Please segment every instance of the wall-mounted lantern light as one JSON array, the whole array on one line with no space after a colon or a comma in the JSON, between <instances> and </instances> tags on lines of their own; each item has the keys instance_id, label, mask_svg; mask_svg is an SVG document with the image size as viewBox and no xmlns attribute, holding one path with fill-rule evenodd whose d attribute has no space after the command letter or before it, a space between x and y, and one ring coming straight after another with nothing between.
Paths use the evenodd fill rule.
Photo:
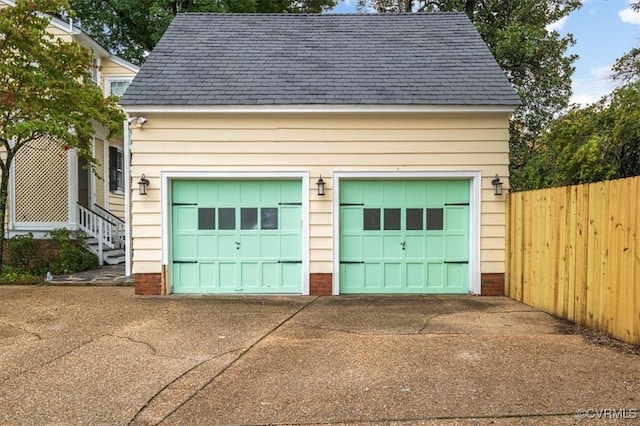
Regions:
<instances>
[{"instance_id":1,"label":"wall-mounted lantern light","mask_svg":"<svg viewBox=\"0 0 640 426\"><path fill-rule=\"evenodd\" d=\"M138 182L139 188L139 194L142 195L147 195L147 188L149 184L150 183L148 179L147 180L144 174L143 174Z\"/></svg>"},{"instance_id":2,"label":"wall-mounted lantern light","mask_svg":"<svg viewBox=\"0 0 640 426\"><path fill-rule=\"evenodd\" d=\"M324 196L325 194L325 182L322 178L322 176L321 175L319 179L316 183L317 187L317 192L318 196Z\"/></svg>"},{"instance_id":3,"label":"wall-mounted lantern light","mask_svg":"<svg viewBox=\"0 0 640 426\"><path fill-rule=\"evenodd\" d=\"M503 182L501 182L498 174L497 173L495 177L491 182L492 186L493 184L494 190L494 194L497 196L503 195L502 194L503 189L502 188Z\"/></svg>"}]
</instances>

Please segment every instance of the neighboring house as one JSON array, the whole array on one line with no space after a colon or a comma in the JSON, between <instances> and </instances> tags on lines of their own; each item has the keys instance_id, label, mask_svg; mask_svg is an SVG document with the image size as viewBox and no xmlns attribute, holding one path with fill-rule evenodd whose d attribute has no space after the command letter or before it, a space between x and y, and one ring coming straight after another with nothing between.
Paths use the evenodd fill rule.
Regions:
<instances>
[{"instance_id":1,"label":"neighboring house","mask_svg":"<svg viewBox=\"0 0 640 426\"><path fill-rule=\"evenodd\" d=\"M57 144L46 138L30 143L28 147L21 149L15 159L9 187L8 237L31 232L37 237L45 237L48 232L57 228L81 229L97 238L102 227L103 245L94 244L92 248L103 255L103 260L109 263L119 263L124 261L124 198L125 184L124 147L122 139L108 139L108 130L97 126L93 144L93 155L99 162L94 174L87 166L87 162L77 156L75 150L66 151ZM52 17L49 31L64 41L77 42L90 49L94 53L93 82L104 90L105 96L122 94L138 71L138 67L109 53L86 34L71 24ZM15 6L14 1L0 0L0 8Z\"/></svg>"},{"instance_id":2,"label":"neighboring house","mask_svg":"<svg viewBox=\"0 0 640 426\"><path fill-rule=\"evenodd\" d=\"M428 14L307 15L178 14L120 101L130 117L144 117L146 122L131 132L133 183L143 176L150 182L146 196L133 191L131 223L136 294L201 293L339 294L362 293L502 293L505 268L505 196L495 195L492 181L497 173L505 183L508 175L508 131L510 115L521 101L470 21L463 13Z\"/></svg>"}]
</instances>

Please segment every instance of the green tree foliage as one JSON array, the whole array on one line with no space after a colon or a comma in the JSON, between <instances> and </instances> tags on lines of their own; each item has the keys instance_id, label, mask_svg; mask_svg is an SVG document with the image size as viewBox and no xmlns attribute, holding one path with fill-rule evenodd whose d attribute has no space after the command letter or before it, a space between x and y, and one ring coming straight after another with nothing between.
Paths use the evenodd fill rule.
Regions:
<instances>
[{"instance_id":1,"label":"green tree foliage","mask_svg":"<svg viewBox=\"0 0 640 426\"><path fill-rule=\"evenodd\" d=\"M550 123L547 129L539 139L535 154L524 168L523 177L530 189L576 184L640 175L640 82L636 81L619 88L596 103L584 108L574 107L565 114Z\"/></svg>"},{"instance_id":2,"label":"green tree foliage","mask_svg":"<svg viewBox=\"0 0 640 426\"><path fill-rule=\"evenodd\" d=\"M62 149L76 148L81 156L95 163L91 153L91 139L95 132L91 122L97 123L115 131L121 129L124 117L114 100L104 98L101 90L91 82L91 53L77 43L60 41L46 31L50 21L45 14L59 14L68 9L67 0L18 0L14 7L0 9L0 144L3 154L0 160L0 217L4 219L7 205L7 192L11 166L18 152L43 136L53 136ZM3 227L0 233L0 264L1 268L6 224L3 219Z\"/></svg>"},{"instance_id":3,"label":"green tree foliage","mask_svg":"<svg viewBox=\"0 0 640 426\"><path fill-rule=\"evenodd\" d=\"M567 55L567 49L575 43L571 34L563 37L556 31L547 31L548 26L558 21L580 7L582 2L578 0L515 0L509 1L490 0L359 0L359 7L373 6L379 11L403 12L412 11L454 11L465 12L474 24L519 94L523 104L514 114L510 128L510 148L511 188L524 188L527 182L522 179L522 170L535 153L537 137L547 124L558 113L567 107L571 93L571 78L576 55Z\"/></svg>"},{"instance_id":4,"label":"green tree foliage","mask_svg":"<svg viewBox=\"0 0 640 426\"><path fill-rule=\"evenodd\" d=\"M618 59L612 68L613 74L613 79L621 82L622 83L631 83L640 79L640 48L633 48L632 50Z\"/></svg>"},{"instance_id":5,"label":"green tree foliage","mask_svg":"<svg viewBox=\"0 0 640 426\"><path fill-rule=\"evenodd\" d=\"M113 53L136 64L141 64L149 52L151 52L176 14L186 12L247 13L318 13L332 8L337 4L337 0L104 0L100 1L90 0L71 0L71 5L83 29L94 39Z\"/></svg>"}]
</instances>

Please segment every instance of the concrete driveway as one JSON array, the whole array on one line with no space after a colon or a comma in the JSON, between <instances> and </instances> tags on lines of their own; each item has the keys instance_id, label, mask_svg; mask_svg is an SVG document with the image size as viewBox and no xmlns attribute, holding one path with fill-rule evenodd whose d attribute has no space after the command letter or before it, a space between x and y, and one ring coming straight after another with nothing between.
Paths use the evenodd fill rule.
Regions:
<instances>
[{"instance_id":1,"label":"concrete driveway","mask_svg":"<svg viewBox=\"0 0 640 426\"><path fill-rule=\"evenodd\" d=\"M392 424L559 424L618 423L622 417L631 424L640 423L640 350L597 335L581 333L579 328L506 298L470 297L174 297L152 298L136 297L129 287L54 287L0 286L0 424L124 425L129 424Z\"/></svg>"}]
</instances>

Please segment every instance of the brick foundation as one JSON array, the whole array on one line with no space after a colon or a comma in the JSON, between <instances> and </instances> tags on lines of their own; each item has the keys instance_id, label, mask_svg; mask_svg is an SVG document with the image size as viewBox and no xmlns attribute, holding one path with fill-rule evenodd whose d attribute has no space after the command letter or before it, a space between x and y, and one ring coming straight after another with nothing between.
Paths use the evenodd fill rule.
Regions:
<instances>
[{"instance_id":1,"label":"brick foundation","mask_svg":"<svg viewBox=\"0 0 640 426\"><path fill-rule=\"evenodd\" d=\"M310 273L310 295L321 296L330 296L332 293L332 273Z\"/></svg>"},{"instance_id":2,"label":"brick foundation","mask_svg":"<svg viewBox=\"0 0 640 426\"><path fill-rule=\"evenodd\" d=\"M504 296L505 277L505 273L481 273L481 296Z\"/></svg>"},{"instance_id":3,"label":"brick foundation","mask_svg":"<svg viewBox=\"0 0 640 426\"><path fill-rule=\"evenodd\" d=\"M136 273L135 276L135 295L162 295L162 284L161 273Z\"/></svg>"}]
</instances>

